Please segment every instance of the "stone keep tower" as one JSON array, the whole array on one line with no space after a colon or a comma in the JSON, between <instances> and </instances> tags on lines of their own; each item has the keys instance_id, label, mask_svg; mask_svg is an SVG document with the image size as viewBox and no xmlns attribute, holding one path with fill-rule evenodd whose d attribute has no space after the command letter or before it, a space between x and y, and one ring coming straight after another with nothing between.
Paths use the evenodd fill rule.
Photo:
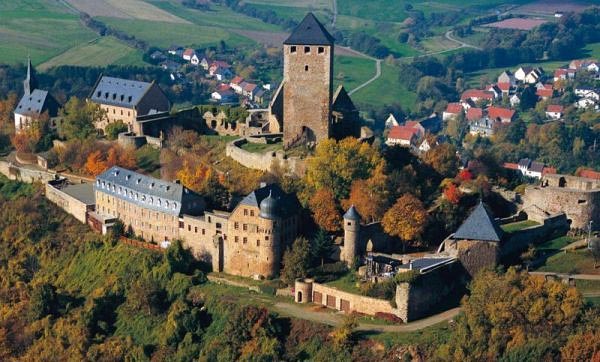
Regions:
<instances>
[{"instance_id":1,"label":"stone keep tower","mask_svg":"<svg viewBox=\"0 0 600 362\"><path fill-rule=\"evenodd\" d=\"M283 107L284 146L289 147L302 140L309 142L317 142L329 138L331 114L334 46L334 39L312 13L309 13L298 26L284 43Z\"/></svg>"},{"instance_id":2,"label":"stone keep tower","mask_svg":"<svg viewBox=\"0 0 600 362\"><path fill-rule=\"evenodd\" d=\"M263 241L264 245L258 248L261 262L260 268L258 265L256 272L267 277L272 277L278 274L279 270L281 250L281 216L280 218L281 206L279 200L270 192L268 197L262 200L260 204L260 209L259 216L261 220L261 228L266 236Z\"/></svg>"},{"instance_id":3,"label":"stone keep tower","mask_svg":"<svg viewBox=\"0 0 600 362\"><path fill-rule=\"evenodd\" d=\"M341 260L345 262L350 268L358 255L357 251L359 239L360 227L360 217L353 204L344 215L344 245L341 254Z\"/></svg>"}]
</instances>

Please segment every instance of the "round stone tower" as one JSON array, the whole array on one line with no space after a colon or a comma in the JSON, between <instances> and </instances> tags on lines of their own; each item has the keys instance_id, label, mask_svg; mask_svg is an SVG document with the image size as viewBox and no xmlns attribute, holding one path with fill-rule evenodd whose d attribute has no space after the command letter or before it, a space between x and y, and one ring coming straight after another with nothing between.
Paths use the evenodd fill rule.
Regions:
<instances>
[{"instance_id":1,"label":"round stone tower","mask_svg":"<svg viewBox=\"0 0 600 362\"><path fill-rule=\"evenodd\" d=\"M359 241L360 225L360 217L353 204L344 215L344 245L341 254L341 260L345 262L348 266L352 266L358 256L357 249Z\"/></svg>"},{"instance_id":2,"label":"round stone tower","mask_svg":"<svg viewBox=\"0 0 600 362\"><path fill-rule=\"evenodd\" d=\"M308 303L312 302L312 290L314 279L304 279L300 278L295 280L294 288L295 292L294 298L296 303Z\"/></svg>"},{"instance_id":3,"label":"round stone tower","mask_svg":"<svg viewBox=\"0 0 600 362\"><path fill-rule=\"evenodd\" d=\"M261 257L261 262L260 273L268 277L272 277L278 274L279 270L281 250L281 206L278 198L274 197L271 190L269 196L262 200L260 204L260 209L259 216L262 220L262 225L264 229L264 240L260 241L264 244L259 247L259 253Z\"/></svg>"}]
</instances>

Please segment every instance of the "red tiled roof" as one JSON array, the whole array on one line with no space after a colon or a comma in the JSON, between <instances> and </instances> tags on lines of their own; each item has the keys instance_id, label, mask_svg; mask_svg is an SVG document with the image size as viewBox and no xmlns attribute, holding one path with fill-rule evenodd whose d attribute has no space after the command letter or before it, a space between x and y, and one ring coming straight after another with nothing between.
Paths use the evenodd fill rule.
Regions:
<instances>
[{"instance_id":1,"label":"red tiled roof","mask_svg":"<svg viewBox=\"0 0 600 362\"><path fill-rule=\"evenodd\" d=\"M502 91L509 91L511 87L511 85L510 83L506 83L502 82L504 83L499 83L497 84L498 88Z\"/></svg>"},{"instance_id":2,"label":"red tiled roof","mask_svg":"<svg viewBox=\"0 0 600 362\"><path fill-rule=\"evenodd\" d=\"M543 88L545 89L538 89L536 93L536 95L540 97L549 98L553 96L553 89L549 89Z\"/></svg>"},{"instance_id":3,"label":"red tiled roof","mask_svg":"<svg viewBox=\"0 0 600 362\"><path fill-rule=\"evenodd\" d=\"M221 91L225 91L230 89L230 86L226 84L221 84L218 86L218 90Z\"/></svg>"},{"instance_id":4,"label":"red tiled roof","mask_svg":"<svg viewBox=\"0 0 600 362\"><path fill-rule=\"evenodd\" d=\"M542 174L557 174L557 169L553 167L549 167L545 166L542 171Z\"/></svg>"},{"instance_id":5,"label":"red tiled roof","mask_svg":"<svg viewBox=\"0 0 600 362\"><path fill-rule=\"evenodd\" d=\"M488 108L488 115L490 118L497 119L512 119L515 113L515 111L510 109L492 106Z\"/></svg>"},{"instance_id":6,"label":"red tiled roof","mask_svg":"<svg viewBox=\"0 0 600 362\"><path fill-rule=\"evenodd\" d=\"M564 108L560 105L548 105L547 109L546 110L547 112L562 113Z\"/></svg>"},{"instance_id":7,"label":"red tiled roof","mask_svg":"<svg viewBox=\"0 0 600 362\"><path fill-rule=\"evenodd\" d=\"M600 172L598 172L591 170L584 169L579 172L579 176L582 177L600 180Z\"/></svg>"},{"instance_id":8,"label":"red tiled roof","mask_svg":"<svg viewBox=\"0 0 600 362\"><path fill-rule=\"evenodd\" d=\"M473 107L474 108L471 108L467 111L466 116L467 120L472 121L478 120L482 118L483 116L483 111L481 108L477 108Z\"/></svg>"},{"instance_id":9,"label":"red tiled roof","mask_svg":"<svg viewBox=\"0 0 600 362\"><path fill-rule=\"evenodd\" d=\"M459 103L449 103L446 108L445 112L455 114L457 114L461 112L463 108L461 104Z\"/></svg>"},{"instance_id":10,"label":"red tiled roof","mask_svg":"<svg viewBox=\"0 0 600 362\"><path fill-rule=\"evenodd\" d=\"M407 140L407 141L413 138L417 132L418 130L415 128L407 126L395 126L393 127L392 127L389 133L387 138L390 139L396 139Z\"/></svg>"},{"instance_id":11,"label":"red tiled roof","mask_svg":"<svg viewBox=\"0 0 600 362\"><path fill-rule=\"evenodd\" d=\"M461 100L464 100L472 98L487 99L491 100L495 97L494 96L493 92L481 90L474 89L470 89L463 92L462 97L461 95Z\"/></svg>"},{"instance_id":12,"label":"red tiled roof","mask_svg":"<svg viewBox=\"0 0 600 362\"><path fill-rule=\"evenodd\" d=\"M227 62L221 61L215 61L211 64L211 68L213 67L230 68L230 66Z\"/></svg>"},{"instance_id":13,"label":"red tiled roof","mask_svg":"<svg viewBox=\"0 0 600 362\"><path fill-rule=\"evenodd\" d=\"M233 84L238 84L238 85L244 81L244 78L240 76L235 76L231 81L230 83Z\"/></svg>"},{"instance_id":14,"label":"red tiled roof","mask_svg":"<svg viewBox=\"0 0 600 362\"><path fill-rule=\"evenodd\" d=\"M406 121L405 124L406 127L410 127L413 128L418 125L419 125L421 124L417 121Z\"/></svg>"},{"instance_id":15,"label":"red tiled roof","mask_svg":"<svg viewBox=\"0 0 600 362\"><path fill-rule=\"evenodd\" d=\"M195 50L191 48L187 48L183 53L184 56L189 56L191 57L195 52Z\"/></svg>"},{"instance_id":16,"label":"red tiled roof","mask_svg":"<svg viewBox=\"0 0 600 362\"><path fill-rule=\"evenodd\" d=\"M514 170L518 170L519 168L517 163L504 163L503 166L504 168Z\"/></svg>"},{"instance_id":17,"label":"red tiled roof","mask_svg":"<svg viewBox=\"0 0 600 362\"><path fill-rule=\"evenodd\" d=\"M245 91L250 92L254 91L255 88L256 90L257 85L253 83L246 83L243 88Z\"/></svg>"}]
</instances>

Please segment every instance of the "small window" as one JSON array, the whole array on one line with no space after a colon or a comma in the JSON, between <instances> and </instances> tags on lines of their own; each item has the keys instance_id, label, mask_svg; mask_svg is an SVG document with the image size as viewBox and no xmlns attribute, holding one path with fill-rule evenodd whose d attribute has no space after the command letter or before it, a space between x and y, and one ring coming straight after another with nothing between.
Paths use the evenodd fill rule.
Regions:
<instances>
[{"instance_id":1,"label":"small window","mask_svg":"<svg viewBox=\"0 0 600 362\"><path fill-rule=\"evenodd\" d=\"M297 49L297 47L295 46L291 46L290 49L290 53L296 53Z\"/></svg>"},{"instance_id":2,"label":"small window","mask_svg":"<svg viewBox=\"0 0 600 362\"><path fill-rule=\"evenodd\" d=\"M243 244L246 244L247 242L247 237L243 237Z\"/></svg>"},{"instance_id":3,"label":"small window","mask_svg":"<svg viewBox=\"0 0 600 362\"><path fill-rule=\"evenodd\" d=\"M205 229L202 229L202 235L205 235Z\"/></svg>"},{"instance_id":4,"label":"small window","mask_svg":"<svg viewBox=\"0 0 600 362\"><path fill-rule=\"evenodd\" d=\"M256 246L259 247L260 247L260 240L257 240L256 242Z\"/></svg>"},{"instance_id":5,"label":"small window","mask_svg":"<svg viewBox=\"0 0 600 362\"><path fill-rule=\"evenodd\" d=\"M309 70L309 66L307 65L305 65L305 69L304 67L305 71L307 71Z\"/></svg>"},{"instance_id":6,"label":"small window","mask_svg":"<svg viewBox=\"0 0 600 362\"><path fill-rule=\"evenodd\" d=\"M237 243L238 243L239 239L239 237L237 236L234 237L234 242Z\"/></svg>"},{"instance_id":7,"label":"small window","mask_svg":"<svg viewBox=\"0 0 600 362\"><path fill-rule=\"evenodd\" d=\"M254 217L254 210L251 210L250 212L250 216Z\"/></svg>"},{"instance_id":8,"label":"small window","mask_svg":"<svg viewBox=\"0 0 600 362\"><path fill-rule=\"evenodd\" d=\"M309 46L305 46L304 49L304 53L306 54L310 53L310 48Z\"/></svg>"},{"instance_id":9,"label":"small window","mask_svg":"<svg viewBox=\"0 0 600 362\"><path fill-rule=\"evenodd\" d=\"M324 47L318 47L318 52L319 54L323 54L324 52Z\"/></svg>"}]
</instances>

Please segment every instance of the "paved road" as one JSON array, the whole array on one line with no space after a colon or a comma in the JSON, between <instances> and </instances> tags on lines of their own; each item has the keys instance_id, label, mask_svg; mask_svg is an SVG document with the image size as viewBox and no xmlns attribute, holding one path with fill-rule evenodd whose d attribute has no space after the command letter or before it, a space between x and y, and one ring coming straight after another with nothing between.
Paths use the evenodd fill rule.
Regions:
<instances>
[{"instance_id":1,"label":"paved road","mask_svg":"<svg viewBox=\"0 0 600 362\"><path fill-rule=\"evenodd\" d=\"M457 307L427 318L405 324L391 325L381 325L365 323L359 323L357 330L373 332L410 332L420 330L425 328L456 317L461 309ZM305 307L289 303L279 302L274 305L276 311L283 315L325 324L332 326L339 326L343 321L343 313L332 313L328 310L322 312L309 310Z\"/></svg>"},{"instance_id":2,"label":"paved road","mask_svg":"<svg viewBox=\"0 0 600 362\"><path fill-rule=\"evenodd\" d=\"M450 30L445 33L446 40L447 39L460 45L459 48L465 47L481 50L482 48L472 45L457 39L452 36L453 30ZM453 48L455 49L451 49L451 50L458 49L458 48Z\"/></svg>"},{"instance_id":3,"label":"paved road","mask_svg":"<svg viewBox=\"0 0 600 362\"><path fill-rule=\"evenodd\" d=\"M364 83L360 85L348 93L348 95L351 95L361 89L369 85L376 80L381 76L381 64L382 60L378 59L370 58L375 61L376 65L376 75Z\"/></svg>"}]
</instances>

